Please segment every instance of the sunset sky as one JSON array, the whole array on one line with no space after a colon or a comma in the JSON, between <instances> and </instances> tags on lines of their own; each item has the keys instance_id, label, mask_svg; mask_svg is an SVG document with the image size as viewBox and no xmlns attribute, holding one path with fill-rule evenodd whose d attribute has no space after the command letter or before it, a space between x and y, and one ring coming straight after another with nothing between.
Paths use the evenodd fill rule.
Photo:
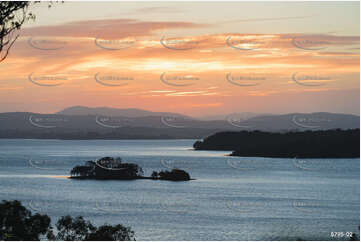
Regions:
<instances>
[{"instance_id":1,"label":"sunset sky","mask_svg":"<svg viewBox=\"0 0 361 242\"><path fill-rule=\"evenodd\" d=\"M309 112L331 112L359 114L360 106L360 24L359 2L225 2L67 2L55 4L50 10L44 2L31 8L37 19L25 24L7 59L0 64L0 112L25 111L30 112L53 113L70 106L80 105L93 107L138 108L154 111L178 112L196 117L237 112L274 113Z\"/></svg>"}]
</instances>

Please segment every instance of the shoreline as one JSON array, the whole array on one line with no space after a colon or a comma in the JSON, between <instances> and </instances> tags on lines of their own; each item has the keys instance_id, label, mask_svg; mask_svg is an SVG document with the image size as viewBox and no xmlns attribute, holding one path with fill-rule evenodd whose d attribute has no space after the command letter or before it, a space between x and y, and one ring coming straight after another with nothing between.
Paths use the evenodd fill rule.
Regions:
<instances>
[{"instance_id":1,"label":"shoreline","mask_svg":"<svg viewBox=\"0 0 361 242\"><path fill-rule=\"evenodd\" d=\"M69 176L65 178L67 179L84 180L128 180L126 181L132 180L136 180L140 179L145 180L157 180L174 181L186 181L197 180L193 178L191 178L188 180L179 180L165 179L149 177L145 177L127 178L118 178L100 177L95 177L77 176Z\"/></svg>"},{"instance_id":2,"label":"shoreline","mask_svg":"<svg viewBox=\"0 0 361 242\"><path fill-rule=\"evenodd\" d=\"M101 138L85 139L72 139L52 138L18 138L20 137L14 138L6 138L0 137L0 140L44 140L63 141L91 141L96 140L111 141L115 141L117 140L122 141L126 140L135 141L139 140L150 141L159 141L163 140L167 141L172 140L176 140L178 141L185 140L183 141L198 140L202 138L187 138L189 139L181 138L166 138L168 139L162 138L136 138L132 139L130 138L124 139L120 138L108 139L110 138L105 139Z\"/></svg>"}]
</instances>

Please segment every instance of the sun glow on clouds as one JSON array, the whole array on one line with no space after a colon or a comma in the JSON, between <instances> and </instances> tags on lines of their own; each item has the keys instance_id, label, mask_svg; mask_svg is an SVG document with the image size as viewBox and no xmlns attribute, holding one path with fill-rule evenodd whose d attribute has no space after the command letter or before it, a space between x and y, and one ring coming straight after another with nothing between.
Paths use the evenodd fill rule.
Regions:
<instances>
[{"instance_id":1,"label":"sun glow on clouds","mask_svg":"<svg viewBox=\"0 0 361 242\"><path fill-rule=\"evenodd\" d=\"M204 107L220 107L224 105L224 103L207 103L203 104L191 104L190 106L195 108Z\"/></svg>"},{"instance_id":2,"label":"sun glow on clouds","mask_svg":"<svg viewBox=\"0 0 361 242\"><path fill-rule=\"evenodd\" d=\"M192 96L206 93L206 91L190 91L186 92L179 92L168 94L165 95L167 96Z\"/></svg>"},{"instance_id":3,"label":"sun glow on clouds","mask_svg":"<svg viewBox=\"0 0 361 242\"><path fill-rule=\"evenodd\" d=\"M154 93L171 93L176 91L159 90L152 90L149 92Z\"/></svg>"},{"instance_id":4,"label":"sun glow on clouds","mask_svg":"<svg viewBox=\"0 0 361 242\"><path fill-rule=\"evenodd\" d=\"M92 61L89 61L74 65L72 68L76 70L85 71L86 71L92 68L102 67L106 67L113 66L114 64L112 61L108 60L96 60Z\"/></svg>"},{"instance_id":5,"label":"sun glow on clouds","mask_svg":"<svg viewBox=\"0 0 361 242\"><path fill-rule=\"evenodd\" d=\"M108 103L99 103L98 107L114 103L122 103L124 97L129 98L129 103L137 103L139 97L148 97L149 106L159 110L163 103L177 99L177 103L192 100L194 101L193 107L211 108L226 105L226 101L221 103L216 98L228 96L235 100L251 96L262 98L280 93L292 93L289 87L302 91L324 92L326 88L332 90L355 89L359 88L359 49L359 36L324 35L309 35L307 41L299 43L311 43L320 39L324 42L330 41L337 50L328 47L324 50L303 50L292 45L292 37L299 34L252 34L232 32L229 27L227 32L204 33L210 26L189 21L170 22L162 22L120 19L94 20L89 23L83 21L29 29L24 31L26 35L12 52L7 60L25 63L20 68L12 67L7 69L7 73L0 73L2 80L22 76L27 84L32 85L25 80L29 73L67 73L73 76L61 86L52 89L38 86L31 86L36 91L47 97L49 101L55 98L58 93L71 93L74 86L83 84L80 95L86 100L94 100L93 95L107 97ZM106 26L111 30L106 33L114 40L136 40L129 48L112 51L100 48L94 44L94 30ZM29 36L46 37L46 32L51 36L58 36L67 43L60 51L41 51L30 47L26 41ZM308 74L312 70L332 77L336 75L344 77L327 81L315 80L327 86L316 88L300 86L291 79L292 73ZM239 86L226 81L227 72L245 78L254 75L266 75L267 82L254 86ZM95 82L94 75L98 73L133 77L134 80L128 82L123 86L108 86ZM189 42L198 43L188 50L174 50L166 48L160 42L161 32L166 30L173 34L164 36L175 43ZM171 75L175 73L183 78L200 77L188 86L170 85L161 81L159 76L163 73ZM0 94L9 99L15 98L4 93L10 90L19 92L19 98L27 102L28 94L15 87L8 81L5 86L1 86ZM68 95L69 104L80 99L74 94ZM241 49L231 48L227 43L228 37L231 42ZM112 27L125 30L120 33L112 31ZM183 34L188 30L192 30L192 36ZM229 107L239 104L231 101ZM305 84L314 80L304 80ZM163 100L156 104L155 99ZM106 42L106 35L101 39ZM178 37L174 31L181 33ZM238 105L242 106L246 99ZM126 37L130 34L135 38ZM243 48L252 50L241 50Z\"/></svg>"},{"instance_id":6,"label":"sun glow on clouds","mask_svg":"<svg viewBox=\"0 0 361 242\"><path fill-rule=\"evenodd\" d=\"M223 63L215 61L211 62L205 62L201 63L196 60L191 60L189 61L180 59L176 61L170 61L166 59L151 59L153 60L148 60L141 63L130 66L129 65L129 69L137 71L145 70L150 71L188 71L201 72L209 70L223 70L227 69L227 65Z\"/></svg>"}]
</instances>

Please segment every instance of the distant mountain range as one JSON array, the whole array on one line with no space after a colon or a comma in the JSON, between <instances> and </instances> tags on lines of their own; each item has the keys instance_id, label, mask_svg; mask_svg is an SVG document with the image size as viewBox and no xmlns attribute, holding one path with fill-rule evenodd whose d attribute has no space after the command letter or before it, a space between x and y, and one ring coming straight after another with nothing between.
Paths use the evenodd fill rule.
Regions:
<instances>
[{"instance_id":1,"label":"distant mountain range","mask_svg":"<svg viewBox=\"0 0 361 242\"><path fill-rule=\"evenodd\" d=\"M212 120L202 120L189 117L181 114L166 112L154 112L138 109L92 108L78 106L65 109L55 114L43 114L19 112L0 113L0 138L43 138L66 139L199 139L221 131L260 130L274 132L284 132L292 130L296 130L300 131L307 130L348 129L360 128L360 117L355 115L327 113L323 112L310 114L304 113L297 113L278 115L257 114L238 116L236 114L224 115L224 119Z\"/></svg>"},{"instance_id":2,"label":"distant mountain range","mask_svg":"<svg viewBox=\"0 0 361 242\"><path fill-rule=\"evenodd\" d=\"M261 116L269 116L273 114L269 113L261 113L245 112L241 112L239 113L235 113L220 115L213 115L205 116L198 118L201 120L226 120L231 118L234 119L245 120L256 117Z\"/></svg>"},{"instance_id":3,"label":"distant mountain range","mask_svg":"<svg viewBox=\"0 0 361 242\"><path fill-rule=\"evenodd\" d=\"M181 114L177 113L167 112L156 112L140 109L132 108L122 109L118 108L100 107L72 106L72 107L66 108L56 113L62 115L98 115L114 117L121 116L125 117L134 118L152 116L164 116L181 117L190 119L194 119L206 121L225 120L232 118L233 119L245 120L259 116L273 115L272 114L266 113L260 114L262 113L245 112L235 113L220 115L212 115L196 118Z\"/></svg>"},{"instance_id":4,"label":"distant mountain range","mask_svg":"<svg viewBox=\"0 0 361 242\"><path fill-rule=\"evenodd\" d=\"M105 107L97 107L91 108L93 107L77 106L73 106L60 111L55 114L66 115L95 115L110 116L114 117L121 116L133 118L151 116L168 116L183 117L187 117L187 116L175 113L165 112L154 112L141 109L137 109L133 108L124 109Z\"/></svg>"}]
</instances>

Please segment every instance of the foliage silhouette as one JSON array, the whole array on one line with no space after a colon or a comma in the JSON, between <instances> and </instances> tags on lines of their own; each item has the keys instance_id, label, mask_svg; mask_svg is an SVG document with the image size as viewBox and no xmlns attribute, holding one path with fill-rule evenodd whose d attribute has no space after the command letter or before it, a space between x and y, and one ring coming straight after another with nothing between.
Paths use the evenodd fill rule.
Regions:
<instances>
[{"instance_id":1,"label":"foliage silhouette","mask_svg":"<svg viewBox=\"0 0 361 242\"><path fill-rule=\"evenodd\" d=\"M84 178L105 179L135 179L143 176L144 173L142 169L139 165L131 163L122 163L120 158L115 159L111 157L103 157L95 162L93 161L87 161L84 166L76 166L72 169L70 173L72 178Z\"/></svg>"},{"instance_id":2,"label":"foliage silhouette","mask_svg":"<svg viewBox=\"0 0 361 242\"><path fill-rule=\"evenodd\" d=\"M19 36L15 31L20 30L21 26L26 22L30 20L35 20L35 15L31 12L28 11L29 7L32 5L40 3L40 1L0 1L0 54L3 53L0 57L0 62L4 60L8 56L10 48L11 48ZM47 2L49 9L52 5L53 1L49 1Z\"/></svg>"},{"instance_id":3,"label":"foliage silhouette","mask_svg":"<svg viewBox=\"0 0 361 242\"><path fill-rule=\"evenodd\" d=\"M87 240L92 241L98 241L102 240L103 241L128 241L135 240L134 233L129 227L125 227L119 224L114 226L109 225L105 225L101 226L94 232L90 234L87 238Z\"/></svg>"},{"instance_id":4,"label":"foliage silhouette","mask_svg":"<svg viewBox=\"0 0 361 242\"><path fill-rule=\"evenodd\" d=\"M165 180L180 181L187 181L191 179L189 174L185 171L180 169L173 169L170 171L163 171L163 170L159 172L157 178L161 180ZM154 170L153 173L155 172Z\"/></svg>"},{"instance_id":5,"label":"foliage silhouette","mask_svg":"<svg viewBox=\"0 0 361 242\"><path fill-rule=\"evenodd\" d=\"M187 181L191 179L189 174L183 170L178 169L174 169L170 171L159 171L161 172L153 171L150 177L145 177L143 170L139 165L131 163L123 163L119 157L115 159L111 157L104 157L96 161L87 161L85 165L81 166L79 165L74 167L70 172L71 176L70 178L85 179L116 179L120 180L137 179L169 180L176 181Z\"/></svg>"},{"instance_id":6,"label":"foliage silhouette","mask_svg":"<svg viewBox=\"0 0 361 242\"><path fill-rule=\"evenodd\" d=\"M151 177L155 179L159 177L159 175L157 171L153 171L151 175Z\"/></svg>"},{"instance_id":7,"label":"foliage silhouette","mask_svg":"<svg viewBox=\"0 0 361 242\"><path fill-rule=\"evenodd\" d=\"M70 216L62 216L58 221L56 225L58 232L56 235L49 233L48 238L49 240L66 241L122 241L127 240L125 241L135 240L134 233L129 227L125 227L119 224L114 226L108 225L107 224L103 225L98 228L92 225L90 221L87 221L81 216L74 218Z\"/></svg>"},{"instance_id":8,"label":"foliage silhouette","mask_svg":"<svg viewBox=\"0 0 361 242\"><path fill-rule=\"evenodd\" d=\"M12 201L7 201L3 200L0 204L0 240L40 240L40 236L48 233L51 228L50 224L51 220L49 216L45 215L41 215L38 213L32 216L32 212L27 209L21 205L21 202L16 200Z\"/></svg>"},{"instance_id":9,"label":"foliage silhouette","mask_svg":"<svg viewBox=\"0 0 361 242\"><path fill-rule=\"evenodd\" d=\"M49 240L72 241L89 241L93 240L104 241L125 241L135 240L135 234L130 227L124 227L123 225L119 224L113 226L105 224L99 227L92 225L90 221L86 221L81 216L74 218L70 216L63 216L56 222L57 234L54 234L52 226L50 216L37 214L32 215L31 211L23 206L20 201L3 201L0 205L0 240L4 240L6 241L13 240L17 241L21 240L36 241L47 238Z\"/></svg>"},{"instance_id":10,"label":"foliage silhouette","mask_svg":"<svg viewBox=\"0 0 361 242\"><path fill-rule=\"evenodd\" d=\"M31 19L34 20L35 16L31 12L27 13L29 5L31 4L31 2L23 1L19 1L15 2L11 1L0 1L0 23L1 27L0 34L0 53L4 51L4 55L0 58L0 62L4 60L7 56L11 47L15 42L19 35L15 35L15 31L20 29L21 27L26 21ZM16 13L21 12L20 16Z\"/></svg>"}]
</instances>

